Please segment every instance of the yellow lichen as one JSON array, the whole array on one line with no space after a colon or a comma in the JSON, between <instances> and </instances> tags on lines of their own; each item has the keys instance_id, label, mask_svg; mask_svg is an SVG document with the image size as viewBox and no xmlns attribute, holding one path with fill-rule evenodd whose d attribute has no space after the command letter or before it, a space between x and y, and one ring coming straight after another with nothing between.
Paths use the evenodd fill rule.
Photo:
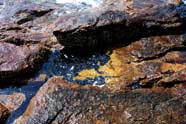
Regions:
<instances>
[{"instance_id":1,"label":"yellow lichen","mask_svg":"<svg viewBox=\"0 0 186 124\"><path fill-rule=\"evenodd\" d=\"M86 69L84 70L80 72L79 72L78 76L74 77L73 80L86 80L84 79L89 78L93 79L100 75L95 69Z\"/></svg>"},{"instance_id":2,"label":"yellow lichen","mask_svg":"<svg viewBox=\"0 0 186 124\"><path fill-rule=\"evenodd\" d=\"M118 55L115 50L114 50L112 54L110 56L110 60L104 65L99 67L98 71L94 70L96 69L86 69L81 71L77 76L72 79L75 80L84 80L88 78L94 79L99 76L106 77L106 83L114 83L118 81L120 79L118 79L121 75L124 69L124 64ZM98 64L99 66L99 61Z\"/></svg>"}]
</instances>

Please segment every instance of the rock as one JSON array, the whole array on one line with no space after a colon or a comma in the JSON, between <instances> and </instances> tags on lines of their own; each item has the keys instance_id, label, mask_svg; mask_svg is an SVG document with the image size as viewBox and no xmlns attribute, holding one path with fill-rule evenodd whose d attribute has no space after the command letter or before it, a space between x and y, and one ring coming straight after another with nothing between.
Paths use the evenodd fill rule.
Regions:
<instances>
[{"instance_id":1,"label":"rock","mask_svg":"<svg viewBox=\"0 0 186 124\"><path fill-rule=\"evenodd\" d=\"M3 124L4 124L9 115L10 114L8 109L1 104L0 105L0 123Z\"/></svg>"},{"instance_id":2,"label":"rock","mask_svg":"<svg viewBox=\"0 0 186 124\"><path fill-rule=\"evenodd\" d=\"M120 0L116 2L115 0L107 0L103 4L96 8L93 8L89 11L72 14L61 16L55 21L54 26L54 34L62 45L70 47L92 47L99 46L103 47L110 44L118 42L124 42L124 43L133 41L138 38L156 35L179 33L182 27L184 27L185 14L186 6L184 5L180 5L180 0L173 0L169 1L165 0L156 0L158 1L150 0L128 0L130 1L124 0Z\"/></svg>"},{"instance_id":3,"label":"rock","mask_svg":"<svg viewBox=\"0 0 186 124\"><path fill-rule=\"evenodd\" d=\"M50 38L49 34L45 33L40 33L29 31L28 29L13 23L0 23L0 34L1 32L0 37L1 41L0 42L5 42L12 43L18 45L35 44L44 44L42 45L48 44L51 39Z\"/></svg>"},{"instance_id":4,"label":"rock","mask_svg":"<svg viewBox=\"0 0 186 124\"><path fill-rule=\"evenodd\" d=\"M75 84L69 83L64 81L59 78L54 77L41 87L37 94L33 98L30 103L27 109L22 116L15 120L13 124L26 124L30 123L41 124L47 123L58 124L69 124L73 123L80 124L108 124L112 123L121 124L125 123L128 124L145 124L150 123L154 124L159 123L163 123L167 124L174 123L185 123L186 118L185 114L185 104L184 102L186 98L183 94L180 97L176 92L176 90L171 90L167 91L162 89L146 89L131 91L126 91L112 92L105 88L101 89L97 87L87 86L82 86Z\"/></svg>"},{"instance_id":5,"label":"rock","mask_svg":"<svg viewBox=\"0 0 186 124\"><path fill-rule=\"evenodd\" d=\"M16 45L8 43L0 42L0 80L3 81L7 80L11 80L11 82L14 80L20 80L17 78L25 78L30 74L37 70L42 63L47 52L46 48L39 44L31 45L16 46ZM3 85L2 82L1 85ZM23 75L25 76L22 76Z\"/></svg>"},{"instance_id":6,"label":"rock","mask_svg":"<svg viewBox=\"0 0 186 124\"><path fill-rule=\"evenodd\" d=\"M33 74L35 72L39 69L46 58L49 50L47 46L51 43L52 39L49 34L44 32L45 33L36 32L32 31L27 28L11 22L0 22L0 74L0 81L3 82L8 82L6 83L1 83L1 87L3 87L12 84L16 85L19 84L25 83Z\"/></svg>"},{"instance_id":7,"label":"rock","mask_svg":"<svg viewBox=\"0 0 186 124\"><path fill-rule=\"evenodd\" d=\"M154 36L146 38L143 38L134 42L130 44L124 45L121 48L121 44L118 48L114 48L108 56L110 57L109 61L104 65L99 66L98 69L91 68L80 71L74 78L74 80L84 80L88 78L95 79L100 76L105 78L105 83L112 89L119 90L124 88L124 89L129 87L133 89L133 88L152 87L156 85L163 86L161 82L166 79L174 79L181 80L182 82L186 81L185 78L180 78L179 72L185 72L185 50L185 43L186 39L185 39L184 35L169 35L165 36ZM167 84L171 86L179 82L168 80Z\"/></svg>"},{"instance_id":8,"label":"rock","mask_svg":"<svg viewBox=\"0 0 186 124\"><path fill-rule=\"evenodd\" d=\"M24 23L28 21L34 20L35 18L40 17L51 11L52 11L52 9L43 5L35 4L33 2L24 0L15 1L11 0L9 0L5 2L6 4L4 8L4 10L3 8L0 14L2 19L1 22L5 20L9 21L13 21L15 23L20 24Z\"/></svg>"},{"instance_id":9,"label":"rock","mask_svg":"<svg viewBox=\"0 0 186 124\"><path fill-rule=\"evenodd\" d=\"M6 95L8 94L0 94L0 104L4 105L7 109L8 107L9 112L12 112L19 108L23 102L24 102L26 98L24 94L22 93L14 93L10 94Z\"/></svg>"}]
</instances>

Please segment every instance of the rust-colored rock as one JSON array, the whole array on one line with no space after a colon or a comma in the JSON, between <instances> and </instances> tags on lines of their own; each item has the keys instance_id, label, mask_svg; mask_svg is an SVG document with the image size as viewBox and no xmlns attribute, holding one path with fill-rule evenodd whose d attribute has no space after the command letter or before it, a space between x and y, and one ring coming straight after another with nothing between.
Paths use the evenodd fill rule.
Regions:
<instances>
[{"instance_id":1,"label":"rust-colored rock","mask_svg":"<svg viewBox=\"0 0 186 124\"><path fill-rule=\"evenodd\" d=\"M33 73L39 66L44 59L44 58L46 55L47 51L43 46L39 44L33 45L29 45L17 46L13 44L8 43L0 42L0 78L1 82L7 80L12 80L10 81L17 80L19 79L17 78L24 78L29 74ZM25 75L24 76L24 77L21 76ZM1 85L3 85L2 83Z\"/></svg>"},{"instance_id":2,"label":"rust-colored rock","mask_svg":"<svg viewBox=\"0 0 186 124\"><path fill-rule=\"evenodd\" d=\"M54 34L62 45L72 47L86 47L103 46L118 42L130 42L135 39L140 38L146 36L151 36L157 34L161 35L166 34L179 33L181 29L185 24L184 22L185 18L184 13L186 9L185 5L180 5L180 0L173 0L169 1L165 0L116 0L118 1L112 0L106 0L102 5L87 12L82 12L74 14L66 15L59 17L54 24L55 29L54 30Z\"/></svg>"},{"instance_id":3,"label":"rust-colored rock","mask_svg":"<svg viewBox=\"0 0 186 124\"><path fill-rule=\"evenodd\" d=\"M104 65L100 66L97 70L91 68L80 71L78 75L74 77L74 80L83 80L87 78L93 79L99 76L105 77L105 81L108 87L109 87L113 90L114 89L118 90L124 88L136 86L143 87L164 86L162 82L167 82L167 84L173 85L177 83L186 81L183 75L185 72L186 65L185 64L185 40L184 35L170 35L166 36L155 36L147 38L143 38L130 44L126 45L122 47L114 48L111 52L110 56L110 60Z\"/></svg>"},{"instance_id":4,"label":"rust-colored rock","mask_svg":"<svg viewBox=\"0 0 186 124\"><path fill-rule=\"evenodd\" d=\"M30 123L41 124L47 123L58 124L70 124L74 123L79 124L108 124L112 123L121 124L152 124L163 123L167 124L174 123L185 123L186 118L185 114L185 95L180 96L171 90L167 91L162 89L141 90L131 91L123 92L125 91L115 92L111 92L106 89L99 89L98 87L86 86L80 86L76 84L71 84L60 79L55 77L50 79L47 83L42 86L38 92L31 101L27 109L23 115L14 121L14 124L26 124Z\"/></svg>"}]
</instances>

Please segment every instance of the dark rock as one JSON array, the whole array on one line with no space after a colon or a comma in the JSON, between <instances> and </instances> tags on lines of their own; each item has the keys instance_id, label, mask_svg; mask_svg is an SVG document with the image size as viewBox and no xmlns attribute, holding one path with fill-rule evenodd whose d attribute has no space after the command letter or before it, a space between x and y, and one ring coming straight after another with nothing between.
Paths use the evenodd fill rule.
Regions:
<instances>
[{"instance_id":1,"label":"dark rock","mask_svg":"<svg viewBox=\"0 0 186 124\"><path fill-rule=\"evenodd\" d=\"M71 84L62 80L58 78L51 78L47 83L42 86L36 95L31 101L27 109L23 115L13 122L16 124L26 124L30 123L41 124L47 123L58 124L70 124L74 123L79 124L108 124L112 123L121 124L145 124L149 123L154 124L160 123L162 122L166 124L175 123L185 123L186 118L185 114L185 104L184 102L186 98L185 95L180 96L174 91L166 91L161 89L141 90L132 91L124 92L123 91L117 92L111 92L107 89L89 86L80 86L76 84Z\"/></svg>"},{"instance_id":2,"label":"dark rock","mask_svg":"<svg viewBox=\"0 0 186 124\"><path fill-rule=\"evenodd\" d=\"M8 118L9 114L10 114L8 109L1 104L0 105L0 123L3 124L5 123L7 118Z\"/></svg>"},{"instance_id":3,"label":"dark rock","mask_svg":"<svg viewBox=\"0 0 186 124\"><path fill-rule=\"evenodd\" d=\"M129 42L133 41L138 38L155 35L160 34L158 35L166 34L179 33L181 29L185 24L184 18L185 6L179 7L180 1L176 0L169 1L163 0L154 1L154 0L147 1L141 0L140 1L134 0L125 1L121 0L117 1L111 0L107 0L104 4L97 8L93 8L93 9L87 12L83 12L67 15L62 16L58 18L58 19L54 24L55 29L54 30L54 34L62 45L70 47L86 47L103 46L111 44L117 42Z\"/></svg>"}]
</instances>

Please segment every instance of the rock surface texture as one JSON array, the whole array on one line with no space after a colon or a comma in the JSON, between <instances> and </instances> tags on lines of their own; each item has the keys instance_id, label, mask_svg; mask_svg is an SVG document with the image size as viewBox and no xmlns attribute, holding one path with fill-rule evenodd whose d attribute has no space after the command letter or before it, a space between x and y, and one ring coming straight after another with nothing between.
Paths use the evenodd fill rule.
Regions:
<instances>
[{"instance_id":1,"label":"rock surface texture","mask_svg":"<svg viewBox=\"0 0 186 124\"><path fill-rule=\"evenodd\" d=\"M180 0L103 0L99 6L93 7L85 3L71 4L57 4L53 1L49 0L0 0L0 123L3 124L186 124L186 34L186 5Z\"/></svg>"},{"instance_id":2,"label":"rock surface texture","mask_svg":"<svg viewBox=\"0 0 186 124\"><path fill-rule=\"evenodd\" d=\"M170 91L165 91L161 89L141 90L112 93L106 89L102 89L90 86L81 86L74 84L70 84L58 78L51 79L45 84L42 87L31 101L27 109L23 115L14 122L16 124L24 124L33 123L38 124L42 123L43 124L47 123L56 124L106 124L142 124L173 123L185 123L186 121L184 99L185 101L185 95L183 94L177 97L176 98L172 88Z\"/></svg>"}]
</instances>

